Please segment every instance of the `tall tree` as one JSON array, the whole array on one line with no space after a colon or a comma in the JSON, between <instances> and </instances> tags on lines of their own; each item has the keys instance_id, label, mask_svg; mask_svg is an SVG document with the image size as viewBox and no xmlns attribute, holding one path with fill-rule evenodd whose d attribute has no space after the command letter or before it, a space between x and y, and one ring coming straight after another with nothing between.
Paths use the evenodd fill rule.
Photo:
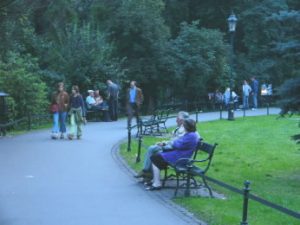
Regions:
<instances>
[{"instance_id":1,"label":"tall tree","mask_svg":"<svg viewBox=\"0 0 300 225\"><path fill-rule=\"evenodd\" d=\"M169 36L169 31L161 15L164 8L164 3L160 0L133 0L131 1L123 1L113 17L110 30L111 32L111 39L116 45L118 51L117 52L122 58L126 58L127 75L129 79L133 79L142 84L146 97L146 101L152 105L153 101L157 96L156 95L159 86L161 74L158 67L164 46Z\"/></svg>"}]
</instances>

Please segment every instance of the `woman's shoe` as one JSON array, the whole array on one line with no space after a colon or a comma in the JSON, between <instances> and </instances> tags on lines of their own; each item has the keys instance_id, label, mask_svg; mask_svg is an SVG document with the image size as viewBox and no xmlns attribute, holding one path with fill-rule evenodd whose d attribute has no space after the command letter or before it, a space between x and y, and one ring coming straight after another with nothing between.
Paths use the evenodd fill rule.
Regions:
<instances>
[{"instance_id":1,"label":"woman's shoe","mask_svg":"<svg viewBox=\"0 0 300 225\"><path fill-rule=\"evenodd\" d=\"M151 191L161 190L163 188L160 186L157 187L153 186L149 186L151 187L146 187L146 190Z\"/></svg>"},{"instance_id":2,"label":"woman's shoe","mask_svg":"<svg viewBox=\"0 0 300 225\"><path fill-rule=\"evenodd\" d=\"M69 140L73 140L74 136L71 134L69 134L68 137Z\"/></svg>"},{"instance_id":3,"label":"woman's shoe","mask_svg":"<svg viewBox=\"0 0 300 225\"><path fill-rule=\"evenodd\" d=\"M139 173L133 176L136 178L140 178L144 177L144 171L143 170L139 172Z\"/></svg>"}]
</instances>

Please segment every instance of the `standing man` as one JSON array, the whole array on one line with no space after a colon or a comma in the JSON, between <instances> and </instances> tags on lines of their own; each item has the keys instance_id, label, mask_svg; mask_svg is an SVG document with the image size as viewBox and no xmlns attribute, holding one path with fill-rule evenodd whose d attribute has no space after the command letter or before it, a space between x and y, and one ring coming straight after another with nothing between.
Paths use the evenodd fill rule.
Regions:
<instances>
[{"instance_id":1,"label":"standing man","mask_svg":"<svg viewBox=\"0 0 300 225\"><path fill-rule=\"evenodd\" d=\"M243 93L243 107L244 109L248 109L249 107L249 103L248 98L249 100L249 95L252 89L251 88L248 84L249 83L245 80L244 79L244 83L242 87Z\"/></svg>"},{"instance_id":2,"label":"standing man","mask_svg":"<svg viewBox=\"0 0 300 225\"><path fill-rule=\"evenodd\" d=\"M259 89L259 82L255 79L257 78L253 77L251 78L252 82L251 87L252 88L252 92L253 106L252 110L253 110L257 109L258 105L258 100L257 100Z\"/></svg>"},{"instance_id":3,"label":"standing man","mask_svg":"<svg viewBox=\"0 0 300 225\"><path fill-rule=\"evenodd\" d=\"M131 125L132 117L135 116L136 116L136 120L138 125L139 119L139 111L143 101L143 97L142 90L136 86L136 81L131 81L130 83L130 87L127 92L127 103L128 121L128 127L132 126Z\"/></svg>"},{"instance_id":4,"label":"standing man","mask_svg":"<svg viewBox=\"0 0 300 225\"><path fill-rule=\"evenodd\" d=\"M111 120L116 121L118 120L118 100L119 90L119 86L111 81L112 80L107 80L108 90L108 99L109 111Z\"/></svg>"}]
</instances>

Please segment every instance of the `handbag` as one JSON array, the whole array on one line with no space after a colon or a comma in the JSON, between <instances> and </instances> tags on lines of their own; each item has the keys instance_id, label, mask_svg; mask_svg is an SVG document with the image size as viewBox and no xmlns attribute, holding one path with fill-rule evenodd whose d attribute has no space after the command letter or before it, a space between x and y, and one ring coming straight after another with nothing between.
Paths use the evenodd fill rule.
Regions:
<instances>
[{"instance_id":1,"label":"handbag","mask_svg":"<svg viewBox=\"0 0 300 225\"><path fill-rule=\"evenodd\" d=\"M58 112L58 104L52 104L50 107L50 111L53 113Z\"/></svg>"}]
</instances>

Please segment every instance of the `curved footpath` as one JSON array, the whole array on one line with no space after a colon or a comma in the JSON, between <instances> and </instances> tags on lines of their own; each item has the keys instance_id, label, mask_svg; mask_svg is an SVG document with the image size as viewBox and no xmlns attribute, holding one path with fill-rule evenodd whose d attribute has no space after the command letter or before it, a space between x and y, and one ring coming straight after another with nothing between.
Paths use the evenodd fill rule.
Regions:
<instances>
[{"instance_id":1,"label":"curved footpath","mask_svg":"<svg viewBox=\"0 0 300 225\"><path fill-rule=\"evenodd\" d=\"M49 130L37 131L13 137L0 138L0 225L128 225L148 225L159 224L169 225L203 224L190 214L178 207L158 192L149 192L144 190L132 176L131 170L125 167L115 150L118 143L127 136L126 120L121 120L117 122L105 123L90 123L84 127L83 140L50 140ZM219 118L219 113L200 113L198 121L214 120ZM254 111L247 111L247 115L266 115L266 108ZM280 109L270 108L270 114L278 113ZM175 119L170 119L168 125L175 126ZM242 116L242 112L238 111L235 116ZM225 111L223 117L228 116Z\"/></svg>"}]
</instances>

